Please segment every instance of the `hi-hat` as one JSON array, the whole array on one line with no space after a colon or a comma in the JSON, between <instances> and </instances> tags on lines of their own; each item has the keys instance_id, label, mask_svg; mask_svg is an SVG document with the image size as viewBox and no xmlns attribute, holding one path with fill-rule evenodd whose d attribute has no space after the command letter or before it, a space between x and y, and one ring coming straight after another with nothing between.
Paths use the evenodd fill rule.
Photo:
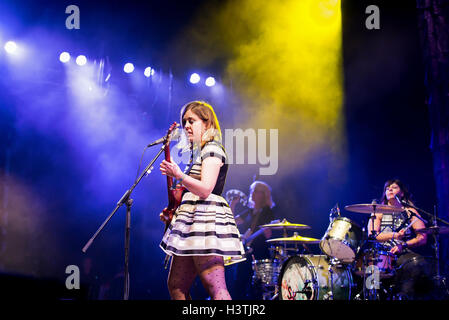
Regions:
<instances>
[{"instance_id":1,"label":"hi-hat","mask_svg":"<svg viewBox=\"0 0 449 320\"><path fill-rule=\"evenodd\" d=\"M432 227L415 230L415 232L419 233L432 234L448 234L449 232L449 227L444 227L432 226Z\"/></svg>"},{"instance_id":2,"label":"hi-hat","mask_svg":"<svg viewBox=\"0 0 449 320\"><path fill-rule=\"evenodd\" d=\"M278 238L270 239L266 240L266 242L271 243L275 242L280 243L289 244L293 243L314 244L318 244L320 243L320 239L306 237L298 236L300 235L295 235L291 237Z\"/></svg>"},{"instance_id":3,"label":"hi-hat","mask_svg":"<svg viewBox=\"0 0 449 320\"><path fill-rule=\"evenodd\" d=\"M368 214L377 213L393 213L400 212L404 211L404 208L400 207L393 206L380 204L353 204L355 205L351 205L345 206L345 210L358 213L364 213Z\"/></svg>"},{"instance_id":4,"label":"hi-hat","mask_svg":"<svg viewBox=\"0 0 449 320\"><path fill-rule=\"evenodd\" d=\"M283 219L282 222L277 223L273 223L269 224L261 225L260 228L279 229L310 229L311 227L307 225L301 224L296 224L288 222L286 219Z\"/></svg>"}]
</instances>

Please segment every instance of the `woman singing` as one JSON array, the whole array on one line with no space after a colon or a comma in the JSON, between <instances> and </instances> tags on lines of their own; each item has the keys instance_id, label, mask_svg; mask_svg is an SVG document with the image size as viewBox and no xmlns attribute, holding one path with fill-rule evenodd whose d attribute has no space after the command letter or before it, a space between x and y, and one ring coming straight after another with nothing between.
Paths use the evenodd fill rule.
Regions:
<instances>
[{"instance_id":1,"label":"woman singing","mask_svg":"<svg viewBox=\"0 0 449 320\"><path fill-rule=\"evenodd\" d=\"M173 177L188 190L183 195L181 204L176 211L171 223L163 237L160 246L166 254L172 256L172 261L168 278L168 287L171 298L182 300L190 298L189 291L195 278L199 276L203 285L213 300L231 300L226 284L224 266L224 257L241 258L244 254L244 250L232 211L225 199L221 196L224 186L228 168L226 153L221 143L221 132L218 120L212 107L207 103L200 101L194 101L185 105L181 111L181 123L191 145L192 159L193 165L187 174L182 172L178 165L171 161L163 161L160 166L161 174Z\"/></svg>"}]
</instances>

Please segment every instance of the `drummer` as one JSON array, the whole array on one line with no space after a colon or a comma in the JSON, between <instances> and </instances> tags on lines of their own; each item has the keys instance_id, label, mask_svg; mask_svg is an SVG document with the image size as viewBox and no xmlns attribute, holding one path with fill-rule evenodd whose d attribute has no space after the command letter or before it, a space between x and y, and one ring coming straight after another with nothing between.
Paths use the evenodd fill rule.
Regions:
<instances>
[{"instance_id":1,"label":"drummer","mask_svg":"<svg viewBox=\"0 0 449 320\"><path fill-rule=\"evenodd\" d=\"M266 183L262 181L254 181L250 187L250 194L248 202L248 207L251 209L236 216L235 220L245 241L258 230L260 225L267 224L274 220L273 208L275 204L272 198L271 191L271 187ZM251 241L247 241L245 244L251 248L252 253L256 259L269 259L269 254L268 247L265 240L272 236L272 231L269 229L264 229L262 234ZM234 201L232 201L230 206L234 213L235 208Z\"/></svg>"},{"instance_id":2,"label":"drummer","mask_svg":"<svg viewBox=\"0 0 449 320\"><path fill-rule=\"evenodd\" d=\"M427 235L424 233L415 233L416 230L425 228L425 224L417 217L420 217L419 213L413 208L407 208L402 212L402 205L398 200L411 203L410 199L411 195L405 185L399 179L392 179L385 183L381 201L382 204L398 207L398 212L387 214L376 213L374 223L375 237L377 241L382 242L383 246L392 253L399 256L407 252L409 248L415 248L424 246L427 241ZM373 227L371 220L368 224L368 234L371 235Z\"/></svg>"}]
</instances>

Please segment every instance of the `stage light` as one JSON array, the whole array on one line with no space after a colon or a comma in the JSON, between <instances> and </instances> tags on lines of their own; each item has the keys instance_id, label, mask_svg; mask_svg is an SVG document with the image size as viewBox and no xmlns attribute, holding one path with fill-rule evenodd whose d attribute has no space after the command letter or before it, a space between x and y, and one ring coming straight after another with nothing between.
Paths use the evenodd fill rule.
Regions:
<instances>
[{"instance_id":1,"label":"stage light","mask_svg":"<svg viewBox=\"0 0 449 320\"><path fill-rule=\"evenodd\" d=\"M82 66L86 64L87 63L87 59L86 56L82 55L79 55L76 59L76 61L77 65Z\"/></svg>"},{"instance_id":2,"label":"stage light","mask_svg":"<svg viewBox=\"0 0 449 320\"><path fill-rule=\"evenodd\" d=\"M131 63L126 63L124 66L123 70L125 71L123 72L130 73L134 71L134 65Z\"/></svg>"},{"instance_id":3,"label":"stage light","mask_svg":"<svg viewBox=\"0 0 449 320\"><path fill-rule=\"evenodd\" d=\"M17 44L13 41L9 41L5 44L4 48L7 53L12 54L16 53L17 49Z\"/></svg>"},{"instance_id":4,"label":"stage light","mask_svg":"<svg viewBox=\"0 0 449 320\"><path fill-rule=\"evenodd\" d=\"M70 54L67 52L62 52L60 55L59 60L64 63L68 62L70 59Z\"/></svg>"},{"instance_id":5,"label":"stage light","mask_svg":"<svg viewBox=\"0 0 449 320\"><path fill-rule=\"evenodd\" d=\"M154 75L155 72L153 68L149 67L147 67L144 71L144 75L147 77L149 77L153 75Z\"/></svg>"},{"instance_id":6,"label":"stage light","mask_svg":"<svg viewBox=\"0 0 449 320\"><path fill-rule=\"evenodd\" d=\"M208 77L205 82L206 86L211 87L215 85L215 83L216 83L214 78L212 77Z\"/></svg>"},{"instance_id":7,"label":"stage light","mask_svg":"<svg viewBox=\"0 0 449 320\"><path fill-rule=\"evenodd\" d=\"M193 84L195 84L199 82L200 81L200 77L197 73L193 73L190 77L190 82Z\"/></svg>"}]
</instances>

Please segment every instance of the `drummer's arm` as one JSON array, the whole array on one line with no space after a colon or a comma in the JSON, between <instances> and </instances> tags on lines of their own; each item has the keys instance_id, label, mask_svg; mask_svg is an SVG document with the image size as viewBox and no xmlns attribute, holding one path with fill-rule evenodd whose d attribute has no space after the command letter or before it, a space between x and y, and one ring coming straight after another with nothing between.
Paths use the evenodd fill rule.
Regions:
<instances>
[{"instance_id":1,"label":"drummer's arm","mask_svg":"<svg viewBox=\"0 0 449 320\"><path fill-rule=\"evenodd\" d=\"M397 237L397 234L390 232L381 232L380 234L381 223L383 215L381 214L375 214L376 217L374 221L374 229L376 233L376 240L380 242L385 242ZM368 223L368 235L371 235L371 232L373 228L371 218Z\"/></svg>"},{"instance_id":2,"label":"drummer's arm","mask_svg":"<svg viewBox=\"0 0 449 320\"><path fill-rule=\"evenodd\" d=\"M385 240L378 239L382 237L383 236L379 234L380 229L380 225L382 218L382 214L377 214L375 215L374 224L374 229L377 241L387 241ZM371 217L368 223L368 235L371 235L373 228L372 218Z\"/></svg>"},{"instance_id":3,"label":"drummer's arm","mask_svg":"<svg viewBox=\"0 0 449 320\"><path fill-rule=\"evenodd\" d=\"M272 235L272 230L268 228L265 228L263 232L265 236L268 240L269 237L270 239Z\"/></svg>"},{"instance_id":4,"label":"drummer's arm","mask_svg":"<svg viewBox=\"0 0 449 320\"><path fill-rule=\"evenodd\" d=\"M417 233L416 231L417 236L407 241L406 242L407 246L410 247L416 247L421 246L426 244L427 240L427 235L424 233ZM411 222L413 223L412 227L415 231L416 230L422 229L426 227L424 223L419 219L415 216L413 216ZM420 216L416 210L411 208L407 210L412 211L415 215Z\"/></svg>"}]
</instances>

